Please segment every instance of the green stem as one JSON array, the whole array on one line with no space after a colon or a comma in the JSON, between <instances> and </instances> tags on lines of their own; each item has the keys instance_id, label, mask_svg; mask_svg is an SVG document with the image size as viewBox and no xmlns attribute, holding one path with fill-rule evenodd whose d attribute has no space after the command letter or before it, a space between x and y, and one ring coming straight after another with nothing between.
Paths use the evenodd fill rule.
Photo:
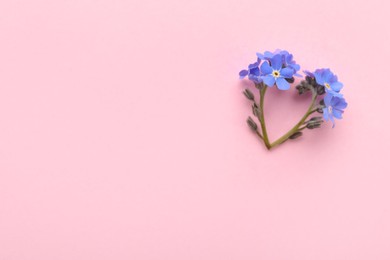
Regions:
<instances>
[{"instance_id":1,"label":"green stem","mask_svg":"<svg viewBox=\"0 0 390 260\"><path fill-rule=\"evenodd\" d=\"M264 99L266 91L268 87L263 84L261 84L259 88L260 96L260 101L259 105L260 107L259 111L258 116L260 122L263 135L263 140L268 150L269 148L270 150L271 146L266 128L265 120L264 115Z\"/></svg>"},{"instance_id":2,"label":"green stem","mask_svg":"<svg viewBox=\"0 0 390 260\"><path fill-rule=\"evenodd\" d=\"M297 124L289 131L284 135L275 141L271 144L269 149L270 149L288 140L291 135L299 131L301 126L311 114L315 112L317 110L312 110L315 105L317 96L316 90L312 89L312 101L310 106L305 114Z\"/></svg>"}]
</instances>

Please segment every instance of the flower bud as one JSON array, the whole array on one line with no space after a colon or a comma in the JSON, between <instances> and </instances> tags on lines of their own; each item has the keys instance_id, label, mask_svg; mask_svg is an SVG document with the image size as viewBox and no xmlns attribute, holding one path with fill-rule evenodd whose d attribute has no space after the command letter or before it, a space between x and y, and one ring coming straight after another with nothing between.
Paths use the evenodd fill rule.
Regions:
<instances>
[{"instance_id":1,"label":"flower bud","mask_svg":"<svg viewBox=\"0 0 390 260\"><path fill-rule=\"evenodd\" d=\"M243 93L246 97L248 99L253 101L254 99L254 95L249 89L245 89L243 92Z\"/></svg>"},{"instance_id":2,"label":"flower bud","mask_svg":"<svg viewBox=\"0 0 390 260\"><path fill-rule=\"evenodd\" d=\"M287 82L292 83L295 81L294 77L290 78L287 78L285 79Z\"/></svg>"},{"instance_id":3,"label":"flower bud","mask_svg":"<svg viewBox=\"0 0 390 260\"><path fill-rule=\"evenodd\" d=\"M307 76L306 75L305 79L310 85L313 81L313 78L309 77L311 76Z\"/></svg>"},{"instance_id":4,"label":"flower bud","mask_svg":"<svg viewBox=\"0 0 390 260\"><path fill-rule=\"evenodd\" d=\"M320 122L309 122L306 126L306 128L311 129L319 128L321 125L322 121Z\"/></svg>"},{"instance_id":5,"label":"flower bud","mask_svg":"<svg viewBox=\"0 0 390 260\"><path fill-rule=\"evenodd\" d=\"M248 117L247 122L248 126L254 131L258 130L257 129L257 125L251 117Z\"/></svg>"},{"instance_id":6,"label":"flower bud","mask_svg":"<svg viewBox=\"0 0 390 260\"><path fill-rule=\"evenodd\" d=\"M322 108L317 108L316 112L317 110L317 112L322 114L323 112L323 108L321 107Z\"/></svg>"},{"instance_id":7,"label":"flower bud","mask_svg":"<svg viewBox=\"0 0 390 260\"><path fill-rule=\"evenodd\" d=\"M325 88L323 86L317 85L317 89L316 87L317 93L318 95L322 95L325 94Z\"/></svg>"},{"instance_id":8,"label":"flower bud","mask_svg":"<svg viewBox=\"0 0 390 260\"><path fill-rule=\"evenodd\" d=\"M255 102L252 106L252 111L254 116L258 117L260 111L259 110L258 106L257 106Z\"/></svg>"},{"instance_id":9,"label":"flower bud","mask_svg":"<svg viewBox=\"0 0 390 260\"><path fill-rule=\"evenodd\" d=\"M294 139L298 138L304 134L301 132L297 132L293 134L288 138L290 139Z\"/></svg>"},{"instance_id":10,"label":"flower bud","mask_svg":"<svg viewBox=\"0 0 390 260\"><path fill-rule=\"evenodd\" d=\"M301 81L296 87L297 91L298 89L299 95L300 95L310 90L309 83L305 81Z\"/></svg>"},{"instance_id":11,"label":"flower bud","mask_svg":"<svg viewBox=\"0 0 390 260\"><path fill-rule=\"evenodd\" d=\"M309 122L322 121L322 117L312 117L309 121Z\"/></svg>"}]
</instances>

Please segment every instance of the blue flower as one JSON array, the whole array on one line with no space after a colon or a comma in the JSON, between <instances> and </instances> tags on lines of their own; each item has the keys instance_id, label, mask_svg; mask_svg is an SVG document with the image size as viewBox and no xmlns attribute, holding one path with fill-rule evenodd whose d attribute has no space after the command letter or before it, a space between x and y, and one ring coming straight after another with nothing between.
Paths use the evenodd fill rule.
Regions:
<instances>
[{"instance_id":1,"label":"blue flower","mask_svg":"<svg viewBox=\"0 0 390 260\"><path fill-rule=\"evenodd\" d=\"M332 73L330 69L318 69L314 72L314 76L317 83L318 84L325 87L325 91L332 94L335 96L343 97L342 96L339 92L343 86L343 85L340 81L339 83L337 76Z\"/></svg>"},{"instance_id":2,"label":"blue flower","mask_svg":"<svg viewBox=\"0 0 390 260\"><path fill-rule=\"evenodd\" d=\"M260 71L259 67L260 63L260 60L258 60L258 61L252 64L249 64L248 69L249 70L241 70L239 73L240 79L242 79L248 76L248 79L256 83L258 83L262 82L262 80L260 76Z\"/></svg>"},{"instance_id":3,"label":"blue flower","mask_svg":"<svg viewBox=\"0 0 390 260\"><path fill-rule=\"evenodd\" d=\"M271 65L270 65L268 61L263 62L260 69L261 69L262 76L261 77L263 81L267 86L271 87L276 84L279 90L287 90L290 88L290 84L286 81L286 78L292 78L295 71L291 68L285 67L287 68L282 68L283 63L282 62L282 56L279 54L275 54L270 61Z\"/></svg>"},{"instance_id":4,"label":"blue flower","mask_svg":"<svg viewBox=\"0 0 390 260\"><path fill-rule=\"evenodd\" d=\"M278 49L273 52L266 51L264 54L260 53L256 53L257 57L262 60L272 61L270 60L276 55L281 55L282 59L282 66L285 67L292 68L294 71L294 76L302 77L301 76L301 75L297 73L300 69L300 65L295 62L297 61L293 60L293 55L288 52L289 51L283 50L278 50Z\"/></svg>"},{"instance_id":5,"label":"blue flower","mask_svg":"<svg viewBox=\"0 0 390 260\"><path fill-rule=\"evenodd\" d=\"M324 99L325 107L323 110L323 116L326 121L332 120L333 126L334 128L335 124L334 118L338 119L342 119L342 114L344 113L344 109L348 106L344 98L339 96L335 96L331 93L327 93Z\"/></svg>"}]
</instances>

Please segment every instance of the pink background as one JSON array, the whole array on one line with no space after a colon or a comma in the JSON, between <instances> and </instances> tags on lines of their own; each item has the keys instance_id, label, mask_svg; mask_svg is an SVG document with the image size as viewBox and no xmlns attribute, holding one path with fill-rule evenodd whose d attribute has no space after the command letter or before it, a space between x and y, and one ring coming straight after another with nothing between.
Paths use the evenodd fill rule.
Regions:
<instances>
[{"instance_id":1,"label":"pink background","mask_svg":"<svg viewBox=\"0 0 390 260\"><path fill-rule=\"evenodd\" d=\"M283 260L390 259L390 182L388 117L390 92L388 65L390 59L389 2L384 0L325 1L193 0L0 0L0 260L130 259ZM332 67L345 85L344 93L349 104L345 117L332 131L330 123L321 129L307 133L300 139L268 152L246 125L245 120L250 113L250 103L241 95L246 83L238 80L237 72L255 60L255 52L283 48L292 52L303 68ZM273 141L296 121L309 103L308 97L297 98L296 92L279 92L272 90L267 95L266 114Z\"/></svg>"}]
</instances>

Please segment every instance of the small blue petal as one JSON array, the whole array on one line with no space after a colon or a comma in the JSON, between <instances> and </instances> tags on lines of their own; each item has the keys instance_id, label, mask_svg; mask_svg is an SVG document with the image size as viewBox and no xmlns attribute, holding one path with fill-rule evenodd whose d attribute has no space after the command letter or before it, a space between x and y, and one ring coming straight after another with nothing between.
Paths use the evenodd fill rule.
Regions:
<instances>
[{"instance_id":1,"label":"small blue petal","mask_svg":"<svg viewBox=\"0 0 390 260\"><path fill-rule=\"evenodd\" d=\"M333 90L337 92L339 92L343 86L344 85L340 82L337 81L330 84L330 85Z\"/></svg>"},{"instance_id":2,"label":"small blue petal","mask_svg":"<svg viewBox=\"0 0 390 260\"><path fill-rule=\"evenodd\" d=\"M342 119L342 117L343 111L335 109L333 109L332 112L334 117L338 119Z\"/></svg>"},{"instance_id":3,"label":"small blue petal","mask_svg":"<svg viewBox=\"0 0 390 260\"><path fill-rule=\"evenodd\" d=\"M258 59L263 60L264 59L264 55L261 53L256 53L256 54L258 58Z\"/></svg>"},{"instance_id":4,"label":"small blue petal","mask_svg":"<svg viewBox=\"0 0 390 260\"><path fill-rule=\"evenodd\" d=\"M248 67L248 69L251 69L255 68L259 66L259 62L257 62L250 64Z\"/></svg>"},{"instance_id":5,"label":"small blue petal","mask_svg":"<svg viewBox=\"0 0 390 260\"><path fill-rule=\"evenodd\" d=\"M285 50L276 49L275 52L275 54L279 54L283 56L285 56L289 55L289 52Z\"/></svg>"},{"instance_id":6,"label":"small blue petal","mask_svg":"<svg viewBox=\"0 0 390 260\"><path fill-rule=\"evenodd\" d=\"M268 60L270 60L274 57L274 53L270 52L271 51L266 51L264 54L264 58Z\"/></svg>"},{"instance_id":7,"label":"small blue petal","mask_svg":"<svg viewBox=\"0 0 390 260\"><path fill-rule=\"evenodd\" d=\"M288 67L290 67L294 69L295 71L299 71L300 69L300 65L298 64L291 63L293 64L289 64Z\"/></svg>"},{"instance_id":8,"label":"small blue petal","mask_svg":"<svg viewBox=\"0 0 390 260\"><path fill-rule=\"evenodd\" d=\"M318 84L323 85L325 84L325 82L323 78L322 71L317 71L315 72L314 73L315 79Z\"/></svg>"},{"instance_id":9,"label":"small blue petal","mask_svg":"<svg viewBox=\"0 0 390 260\"><path fill-rule=\"evenodd\" d=\"M248 75L248 70L241 70L239 73L240 79L246 78L244 77Z\"/></svg>"},{"instance_id":10,"label":"small blue petal","mask_svg":"<svg viewBox=\"0 0 390 260\"><path fill-rule=\"evenodd\" d=\"M250 74L248 75L248 79L256 83L261 83L262 81L261 77L259 76L254 75Z\"/></svg>"},{"instance_id":11,"label":"small blue petal","mask_svg":"<svg viewBox=\"0 0 390 260\"><path fill-rule=\"evenodd\" d=\"M329 119L329 114L327 108L324 108L323 111L323 117L325 121L328 121Z\"/></svg>"},{"instance_id":12,"label":"small blue petal","mask_svg":"<svg viewBox=\"0 0 390 260\"><path fill-rule=\"evenodd\" d=\"M337 108L335 109L344 110L347 106L348 104L346 102L344 98L342 98L336 97L334 102L333 103L333 107Z\"/></svg>"},{"instance_id":13,"label":"small blue petal","mask_svg":"<svg viewBox=\"0 0 390 260\"><path fill-rule=\"evenodd\" d=\"M333 96L333 95L328 93L325 95L324 102L326 106L327 107L328 107L332 104L331 103Z\"/></svg>"},{"instance_id":14,"label":"small blue petal","mask_svg":"<svg viewBox=\"0 0 390 260\"><path fill-rule=\"evenodd\" d=\"M329 94L335 97L337 97L342 98L343 96L344 95L331 89L325 88L325 91Z\"/></svg>"},{"instance_id":15,"label":"small blue petal","mask_svg":"<svg viewBox=\"0 0 390 260\"><path fill-rule=\"evenodd\" d=\"M293 76L294 72L294 70L290 68L282 68L280 72L283 77L287 78L291 78Z\"/></svg>"},{"instance_id":16,"label":"small blue petal","mask_svg":"<svg viewBox=\"0 0 390 260\"><path fill-rule=\"evenodd\" d=\"M285 61L287 64L291 64L293 60L293 55L291 54L286 54L285 57Z\"/></svg>"},{"instance_id":17,"label":"small blue petal","mask_svg":"<svg viewBox=\"0 0 390 260\"><path fill-rule=\"evenodd\" d=\"M337 76L333 74L329 80L329 82L328 80L329 84L333 83L338 81L338 77Z\"/></svg>"},{"instance_id":18,"label":"small blue petal","mask_svg":"<svg viewBox=\"0 0 390 260\"><path fill-rule=\"evenodd\" d=\"M324 82L329 83L330 81L334 76L334 74L329 70L331 69L327 69L323 71L322 75Z\"/></svg>"},{"instance_id":19,"label":"small blue petal","mask_svg":"<svg viewBox=\"0 0 390 260\"><path fill-rule=\"evenodd\" d=\"M271 74L273 70L269 64L268 62L264 62L261 66L261 68L260 68L263 75L267 75Z\"/></svg>"},{"instance_id":20,"label":"small blue petal","mask_svg":"<svg viewBox=\"0 0 390 260\"><path fill-rule=\"evenodd\" d=\"M282 58L280 54L278 54L274 56L271 60L271 64L272 68L274 68L276 70L280 70L282 66Z\"/></svg>"},{"instance_id":21,"label":"small blue petal","mask_svg":"<svg viewBox=\"0 0 390 260\"><path fill-rule=\"evenodd\" d=\"M263 81L267 86L272 87L275 83L275 79L272 75L269 75L262 77Z\"/></svg>"},{"instance_id":22,"label":"small blue petal","mask_svg":"<svg viewBox=\"0 0 390 260\"><path fill-rule=\"evenodd\" d=\"M335 126L335 121L332 115L330 115L330 119L333 124L332 127L333 129Z\"/></svg>"},{"instance_id":23,"label":"small blue petal","mask_svg":"<svg viewBox=\"0 0 390 260\"><path fill-rule=\"evenodd\" d=\"M249 74L252 75L259 76L260 74L260 69L257 67L255 67L249 70Z\"/></svg>"},{"instance_id":24,"label":"small blue petal","mask_svg":"<svg viewBox=\"0 0 390 260\"><path fill-rule=\"evenodd\" d=\"M288 90L290 88L290 84L283 78L280 77L276 79L276 84L278 88L278 89L283 90Z\"/></svg>"}]
</instances>

